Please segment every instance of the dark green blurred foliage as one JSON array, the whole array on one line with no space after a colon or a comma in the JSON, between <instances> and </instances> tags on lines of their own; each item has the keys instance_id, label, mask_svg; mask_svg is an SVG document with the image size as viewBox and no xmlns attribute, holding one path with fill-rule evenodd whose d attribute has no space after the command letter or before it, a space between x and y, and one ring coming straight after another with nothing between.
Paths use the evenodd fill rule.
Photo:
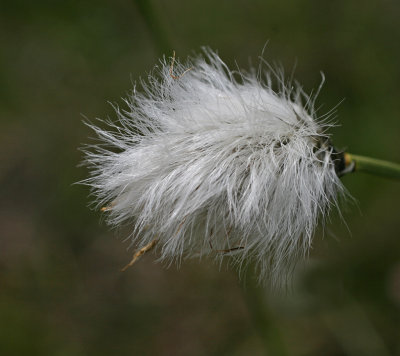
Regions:
<instances>
[{"instance_id":1,"label":"dark green blurred foliage","mask_svg":"<svg viewBox=\"0 0 400 356\"><path fill-rule=\"evenodd\" d=\"M155 256L149 255L124 274L118 270L129 260L131 253L119 239L128 235L126 231L115 233L100 223L100 214L88 208L88 189L72 184L88 176L86 169L77 166L83 156L76 148L90 141L91 132L82 122L83 118L116 117L107 101L123 105L120 99L132 88L132 82L150 71L163 51L175 49L178 57L184 58L206 44L217 51L230 66L248 68L250 61L255 65L267 40L266 60L280 62L289 74L297 60L296 77L308 91L318 87L322 69L327 80L319 99L322 114L344 99L337 110L339 126L333 131L335 144L352 152L399 162L400 106L400 26L400 3L394 0L351 1L253 1L235 0L213 1L143 0L51 1L3 0L0 4L0 100L1 190L0 311L0 355L264 355L265 347L235 272L217 266L207 260L184 262L179 269L174 266L168 269L152 262ZM400 183L359 174L342 179L358 203L348 203L343 212L347 226L334 214L325 232L318 234L309 263L300 269L291 290L285 297L261 290L270 335L280 335L281 346L275 344L273 354L303 355L400 355Z\"/></svg>"}]
</instances>

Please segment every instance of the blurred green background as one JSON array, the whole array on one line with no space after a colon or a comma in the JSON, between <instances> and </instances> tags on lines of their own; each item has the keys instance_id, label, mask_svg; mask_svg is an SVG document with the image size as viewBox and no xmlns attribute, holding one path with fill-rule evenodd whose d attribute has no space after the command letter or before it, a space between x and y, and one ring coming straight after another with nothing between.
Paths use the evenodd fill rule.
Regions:
<instances>
[{"instance_id":1,"label":"blurred green background","mask_svg":"<svg viewBox=\"0 0 400 356\"><path fill-rule=\"evenodd\" d=\"M101 222L101 214L88 208L90 199L87 187L72 184L87 177L87 169L77 167L83 156L77 149L93 135L82 122L83 118L115 118L110 102L120 104L138 78L151 70L163 53L170 56L173 48L180 59L199 51L204 44L216 50L230 66L249 67L250 61L256 66L265 42L269 41L265 55L266 60L282 63L289 73L297 61L296 77L308 92L318 87L322 70L326 75L326 84L317 102L326 112L344 98L338 109L338 126L333 132L335 145L352 152L400 162L400 2L393 0L284 1L206 0L118 0L56 1L0 0L0 157L1 225L0 274L0 355L161 355L400 355L400 183L361 174L348 175L342 180L357 202L344 206L345 225L334 214L327 228L317 234L309 263L298 271L292 290L283 296L260 288L258 297L265 305L254 305L251 286L242 287L236 272L207 260L185 262L178 268L154 264L155 256L150 253L124 274L118 270L129 261L132 252L122 240L127 232L113 232ZM257 314L265 316L262 327L258 322Z\"/></svg>"}]
</instances>

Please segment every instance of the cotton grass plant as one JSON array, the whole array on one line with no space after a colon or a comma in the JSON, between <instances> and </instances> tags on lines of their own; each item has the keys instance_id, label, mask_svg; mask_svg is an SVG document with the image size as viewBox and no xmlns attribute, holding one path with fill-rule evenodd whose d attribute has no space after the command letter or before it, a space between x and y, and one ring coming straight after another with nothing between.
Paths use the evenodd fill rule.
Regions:
<instances>
[{"instance_id":1,"label":"cotton grass plant","mask_svg":"<svg viewBox=\"0 0 400 356\"><path fill-rule=\"evenodd\" d=\"M125 101L127 110L117 109L118 122L108 122L108 130L89 123L99 138L99 143L85 147L86 163L91 168L91 177L84 181L92 188L97 206L104 212L108 223L113 226L129 223L131 227L130 241L137 248L129 267L143 254L153 248L157 250L160 261L180 261L186 258L210 256L220 261L225 257L239 266L254 264L258 279L276 284L285 284L297 262L308 255L318 223L324 224L332 208L340 212L339 200L347 194L339 177L358 168L399 177L400 166L339 152L332 144L329 130L333 125L332 112L322 116L315 108L316 95L307 95L298 83L287 81L281 73L268 66L263 70L231 71L215 52L206 49L203 54L181 64L173 58L161 60L145 81L141 81L141 91L135 89Z\"/></svg>"}]
</instances>

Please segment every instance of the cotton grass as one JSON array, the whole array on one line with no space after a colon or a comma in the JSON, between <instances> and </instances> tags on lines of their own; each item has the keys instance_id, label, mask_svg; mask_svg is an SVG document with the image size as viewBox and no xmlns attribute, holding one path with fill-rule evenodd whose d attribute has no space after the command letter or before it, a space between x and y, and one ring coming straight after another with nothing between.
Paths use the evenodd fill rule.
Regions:
<instances>
[{"instance_id":1,"label":"cotton grass","mask_svg":"<svg viewBox=\"0 0 400 356\"><path fill-rule=\"evenodd\" d=\"M108 221L113 227L128 223L132 230L130 239L137 248L155 245L161 261L179 261L183 258L210 256L218 260L226 256L240 266L254 262L259 280L280 284L286 281L297 261L306 257L312 245L312 239L319 220L323 222L344 190L337 173L341 160L331 145L327 131L332 125L327 117L318 117L314 105L315 97L307 96L298 84L285 83L283 75L277 74L271 69L243 73L230 70L215 52L205 49L204 55L193 58L186 64L177 63L171 68L171 61L164 58L142 84L141 91L134 90L126 100L127 110L117 110L118 122L110 123L107 130L90 125L99 137L99 143L86 148L86 162L91 169L91 177L84 182L91 185L98 207L105 207Z\"/></svg>"}]
</instances>

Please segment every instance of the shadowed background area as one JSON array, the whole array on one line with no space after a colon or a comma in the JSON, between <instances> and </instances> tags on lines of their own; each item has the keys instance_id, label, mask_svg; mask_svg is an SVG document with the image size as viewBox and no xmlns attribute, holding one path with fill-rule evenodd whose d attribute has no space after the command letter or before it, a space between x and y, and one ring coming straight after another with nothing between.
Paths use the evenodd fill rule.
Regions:
<instances>
[{"instance_id":1,"label":"shadowed background area","mask_svg":"<svg viewBox=\"0 0 400 356\"><path fill-rule=\"evenodd\" d=\"M123 240L129 230L112 231L103 223L100 212L87 208L91 199L87 187L72 184L87 177L87 169L77 166L83 155L77 148L88 141L93 132L81 122L85 119L116 117L109 102L123 106L122 99L140 77L145 77L162 55L171 56L173 48L182 60L206 45L217 50L230 67L248 68L251 62L256 66L263 47L269 41L264 56L269 62L280 62L289 74L297 61L295 76L308 92L319 87L322 70L326 77L326 84L317 101L323 114L344 99L337 109L339 126L332 131L334 144L351 152L400 162L400 66L400 3L394 0L348 1L300 1L123 0L51 1L3 0L0 4L0 165L0 240L0 355L194 355L400 355L400 183L361 174L346 176L342 180L357 202L344 205L345 224L334 213L327 229L317 234L309 262L299 269L292 290L281 296L239 281L236 272L223 265L221 269L210 260L184 261L180 267L155 264L156 256L150 253L124 274L119 271L131 258L132 251Z\"/></svg>"}]
</instances>

